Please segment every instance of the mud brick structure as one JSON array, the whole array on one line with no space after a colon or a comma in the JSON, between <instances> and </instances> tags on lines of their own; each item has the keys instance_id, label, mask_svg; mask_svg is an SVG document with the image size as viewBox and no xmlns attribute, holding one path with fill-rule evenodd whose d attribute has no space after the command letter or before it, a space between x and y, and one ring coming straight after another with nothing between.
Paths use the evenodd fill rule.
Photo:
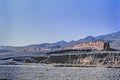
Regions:
<instances>
[{"instance_id":1,"label":"mud brick structure","mask_svg":"<svg viewBox=\"0 0 120 80\"><path fill-rule=\"evenodd\" d=\"M88 49L86 48L90 49L89 48L93 49L102 50L108 50L109 48L109 43L108 42L100 41L87 41L89 42L84 42L72 45L72 46L63 47L62 50L76 49Z\"/></svg>"}]
</instances>

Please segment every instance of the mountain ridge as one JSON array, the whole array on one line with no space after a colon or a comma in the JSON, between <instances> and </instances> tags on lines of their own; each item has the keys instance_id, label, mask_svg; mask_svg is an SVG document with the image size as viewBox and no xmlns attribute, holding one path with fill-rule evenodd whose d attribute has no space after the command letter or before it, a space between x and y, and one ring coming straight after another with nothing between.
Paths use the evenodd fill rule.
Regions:
<instances>
[{"instance_id":1,"label":"mountain ridge","mask_svg":"<svg viewBox=\"0 0 120 80\"><path fill-rule=\"evenodd\" d=\"M18 47L8 46L7 47L5 46L0 48L3 48L5 52L5 48L8 52L8 50L12 51L11 50L15 51L20 49L20 50L24 51L28 49L28 48L33 49L33 52L35 48L36 49L39 51L39 50L43 50L43 51L47 49L48 51L50 47L53 51L53 49L57 49L62 47L69 46L83 42L90 41L95 41L99 40L106 41L111 43L113 44L109 44L113 47L117 46L117 49L120 49L120 45L118 44L120 41L120 31L117 32L111 33L110 34L100 35L95 37L91 36L88 36L82 39L76 40L77 41L74 40L67 42L63 40L53 43L49 43L35 44L30 45L22 47Z\"/></svg>"}]
</instances>

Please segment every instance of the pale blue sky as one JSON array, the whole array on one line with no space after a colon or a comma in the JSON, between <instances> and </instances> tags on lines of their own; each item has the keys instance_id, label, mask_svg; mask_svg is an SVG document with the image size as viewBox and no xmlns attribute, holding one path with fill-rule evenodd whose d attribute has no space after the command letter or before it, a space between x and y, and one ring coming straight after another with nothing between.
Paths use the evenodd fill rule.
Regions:
<instances>
[{"instance_id":1,"label":"pale blue sky","mask_svg":"<svg viewBox=\"0 0 120 80\"><path fill-rule=\"evenodd\" d=\"M9 45L20 46L32 44L37 44L47 42L55 42L60 40L64 40L67 41L80 39L90 35L95 36L115 32L120 30L120 0L0 0L0 45Z\"/></svg>"}]
</instances>

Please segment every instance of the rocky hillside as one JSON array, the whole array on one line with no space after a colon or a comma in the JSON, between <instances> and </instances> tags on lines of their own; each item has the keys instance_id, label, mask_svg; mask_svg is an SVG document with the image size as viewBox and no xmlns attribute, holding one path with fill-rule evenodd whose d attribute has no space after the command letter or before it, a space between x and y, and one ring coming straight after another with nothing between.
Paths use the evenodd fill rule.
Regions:
<instances>
[{"instance_id":1,"label":"rocky hillside","mask_svg":"<svg viewBox=\"0 0 120 80\"><path fill-rule=\"evenodd\" d=\"M49 55L45 54L44 56L34 56L30 57L32 56L27 57L29 56L23 57L15 57L11 59L16 62L29 63L38 63L51 64L55 63L56 65L54 66L60 66L58 67L64 66L68 66L68 67L72 66L77 67L86 66L90 65L88 66L100 66L115 67L120 67L120 53L119 51L115 52L106 52L102 51L98 52L91 52L85 53L87 52L82 51L82 55L80 50L78 53L78 51L74 51L74 53L70 51L63 51L63 52L67 54L62 54L61 53L61 51L57 53L56 52L52 53L50 51ZM60 54L57 54L59 53L60 53Z\"/></svg>"},{"instance_id":2,"label":"rocky hillside","mask_svg":"<svg viewBox=\"0 0 120 80\"><path fill-rule=\"evenodd\" d=\"M78 45L83 42L94 41L100 41L98 40L106 41L110 43L110 47L114 49L120 50L120 31L113 33L110 34L97 36L98 37L89 36L83 39L75 40L77 41L71 40L73 41L68 42L61 40L63 41L59 41L54 43L50 43L36 44L26 46L22 47L18 47L6 46L1 46L0 48L1 48L5 51L20 51L27 52L42 51L53 51L51 50L55 51L53 50L58 50L63 47L74 45L77 45L78 43Z\"/></svg>"},{"instance_id":3,"label":"rocky hillside","mask_svg":"<svg viewBox=\"0 0 120 80\"><path fill-rule=\"evenodd\" d=\"M71 40L73 41L68 42L61 40L63 41L59 41L55 43L49 43L41 44L33 45L33 47L41 47L48 48L52 50L57 49L68 46L77 45L78 43L78 45L83 42L96 41L100 41L98 40L109 42L110 44L110 48L111 48L115 49L120 50L120 43L119 45L120 41L120 31L119 31L117 32L116 32L109 34L97 36L96 37L90 36L85 37L87 38L76 40L77 41ZM30 44L29 48L31 46Z\"/></svg>"},{"instance_id":4,"label":"rocky hillside","mask_svg":"<svg viewBox=\"0 0 120 80\"><path fill-rule=\"evenodd\" d=\"M109 50L109 43L102 41L86 41L88 42L83 42L69 46L61 48L63 49L61 50L65 50L68 49L66 50L73 49L90 49L103 50Z\"/></svg>"}]
</instances>

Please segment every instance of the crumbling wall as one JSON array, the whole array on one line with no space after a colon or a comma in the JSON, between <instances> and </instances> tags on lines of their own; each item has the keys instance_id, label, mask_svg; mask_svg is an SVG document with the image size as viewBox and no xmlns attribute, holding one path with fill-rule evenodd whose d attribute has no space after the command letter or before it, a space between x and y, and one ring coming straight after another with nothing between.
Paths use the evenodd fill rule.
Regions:
<instances>
[{"instance_id":1,"label":"crumbling wall","mask_svg":"<svg viewBox=\"0 0 120 80\"><path fill-rule=\"evenodd\" d=\"M76 44L71 46L63 47L62 50L71 49L78 49L91 48L99 50L108 50L109 48L109 43L102 41L91 41L87 42L84 42Z\"/></svg>"}]
</instances>

